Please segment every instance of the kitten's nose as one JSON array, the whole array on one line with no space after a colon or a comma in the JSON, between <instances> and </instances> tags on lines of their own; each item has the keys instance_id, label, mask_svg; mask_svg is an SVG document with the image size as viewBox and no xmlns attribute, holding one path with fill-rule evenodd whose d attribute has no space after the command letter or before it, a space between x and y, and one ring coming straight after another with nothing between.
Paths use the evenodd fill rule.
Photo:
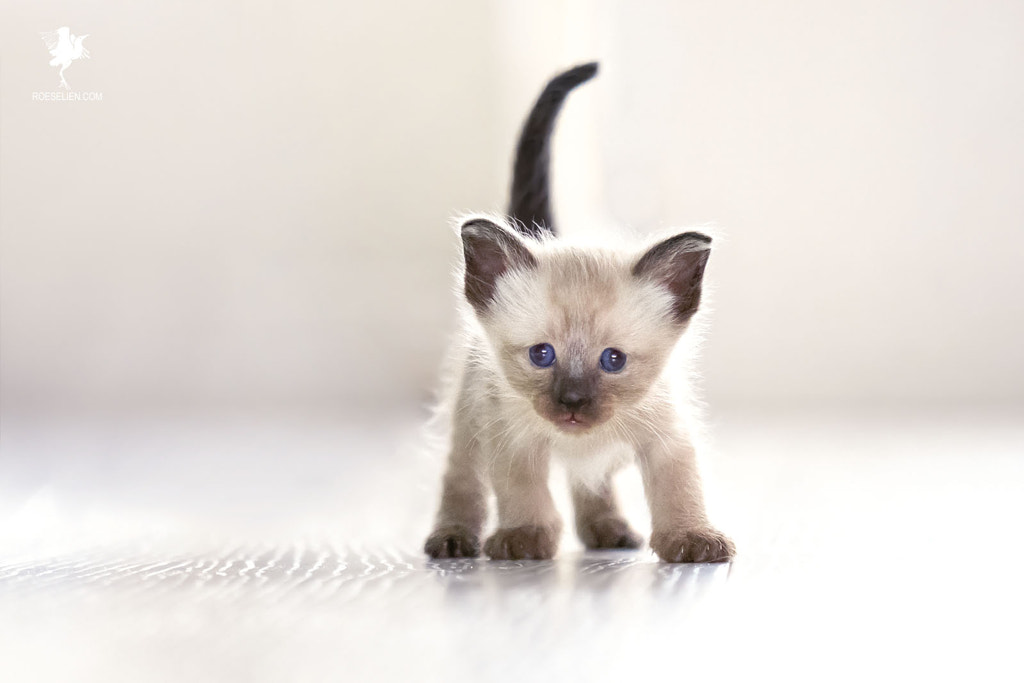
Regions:
<instances>
[{"instance_id":1,"label":"kitten's nose","mask_svg":"<svg viewBox=\"0 0 1024 683\"><path fill-rule=\"evenodd\" d=\"M581 409L592 401L590 397L576 390L570 390L561 394L558 399L560 404L568 410L574 412Z\"/></svg>"}]
</instances>

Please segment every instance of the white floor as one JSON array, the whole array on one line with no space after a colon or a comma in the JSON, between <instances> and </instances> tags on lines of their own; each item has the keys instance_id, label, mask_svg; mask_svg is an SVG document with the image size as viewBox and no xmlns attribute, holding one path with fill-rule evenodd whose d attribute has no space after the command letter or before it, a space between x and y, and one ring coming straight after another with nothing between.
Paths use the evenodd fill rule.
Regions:
<instances>
[{"instance_id":1,"label":"white floor","mask_svg":"<svg viewBox=\"0 0 1024 683\"><path fill-rule=\"evenodd\" d=\"M585 553L569 534L555 562L428 561L419 553L434 507L440 463L423 452L411 419L372 417L349 423L327 417L82 419L44 420L5 416L0 434L0 681L311 681L616 679L646 675L733 680L1024 680L1024 588L1024 413L821 417L782 415L718 419L706 458L713 519L736 540L740 554L734 565L660 565L649 552ZM619 481L631 520L648 529L638 476L627 471Z\"/></svg>"}]
</instances>

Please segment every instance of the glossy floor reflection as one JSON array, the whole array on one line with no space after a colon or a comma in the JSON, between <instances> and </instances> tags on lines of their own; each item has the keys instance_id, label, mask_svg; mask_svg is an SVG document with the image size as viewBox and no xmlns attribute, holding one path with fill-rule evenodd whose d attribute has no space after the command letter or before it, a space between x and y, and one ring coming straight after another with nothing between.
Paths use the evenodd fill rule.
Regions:
<instances>
[{"instance_id":1,"label":"glossy floor reflection","mask_svg":"<svg viewBox=\"0 0 1024 683\"><path fill-rule=\"evenodd\" d=\"M1024 642L1021 529L1024 518L1024 426L1016 414L976 416L772 417L728 419L714 425L708 472L713 517L737 542L740 557L731 565L664 565L648 551L586 552L567 534L559 557L550 562L430 561L418 552L434 508L439 461L424 454L411 421L382 417L346 424L306 417L289 420L5 420L0 439L0 681L244 681L606 679L654 675L742 680L1021 680L1020 642ZM634 472L618 481L628 516L647 532L642 490ZM563 510L567 499L557 477L554 487Z\"/></svg>"}]
</instances>

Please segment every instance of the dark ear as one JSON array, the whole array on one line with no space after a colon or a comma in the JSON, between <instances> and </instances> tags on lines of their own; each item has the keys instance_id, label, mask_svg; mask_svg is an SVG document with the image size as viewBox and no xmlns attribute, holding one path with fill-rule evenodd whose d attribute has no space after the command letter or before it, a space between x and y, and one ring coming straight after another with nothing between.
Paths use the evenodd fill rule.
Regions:
<instances>
[{"instance_id":1,"label":"dark ear","mask_svg":"<svg viewBox=\"0 0 1024 683\"><path fill-rule=\"evenodd\" d=\"M465 259L465 296L478 313L483 313L494 297L497 279L509 270L536 267L536 259L521 240L493 222L486 219L476 218L465 222L461 228Z\"/></svg>"},{"instance_id":2,"label":"dark ear","mask_svg":"<svg viewBox=\"0 0 1024 683\"><path fill-rule=\"evenodd\" d=\"M644 254L634 266L632 271L635 276L650 279L666 287L674 297L673 314L677 322L683 323L689 320L697 310L700 302L704 270L710 253L711 238L696 232L687 232L668 239L656 245Z\"/></svg>"}]
</instances>

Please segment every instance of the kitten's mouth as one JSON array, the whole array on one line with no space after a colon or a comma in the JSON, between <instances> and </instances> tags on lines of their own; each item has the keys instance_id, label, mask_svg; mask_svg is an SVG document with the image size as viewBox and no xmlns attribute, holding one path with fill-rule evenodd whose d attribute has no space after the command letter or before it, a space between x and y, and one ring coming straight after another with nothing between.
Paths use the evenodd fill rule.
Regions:
<instances>
[{"instance_id":1,"label":"kitten's mouth","mask_svg":"<svg viewBox=\"0 0 1024 683\"><path fill-rule=\"evenodd\" d=\"M538 414L552 424L560 431L567 434L574 434L579 435L585 433L603 423L605 417L599 413L588 410L571 410L564 407L549 405L538 409Z\"/></svg>"},{"instance_id":2,"label":"kitten's mouth","mask_svg":"<svg viewBox=\"0 0 1024 683\"><path fill-rule=\"evenodd\" d=\"M590 426L589 423L574 413L569 413L569 414L561 417L559 426L564 429L572 431L585 428Z\"/></svg>"}]
</instances>

